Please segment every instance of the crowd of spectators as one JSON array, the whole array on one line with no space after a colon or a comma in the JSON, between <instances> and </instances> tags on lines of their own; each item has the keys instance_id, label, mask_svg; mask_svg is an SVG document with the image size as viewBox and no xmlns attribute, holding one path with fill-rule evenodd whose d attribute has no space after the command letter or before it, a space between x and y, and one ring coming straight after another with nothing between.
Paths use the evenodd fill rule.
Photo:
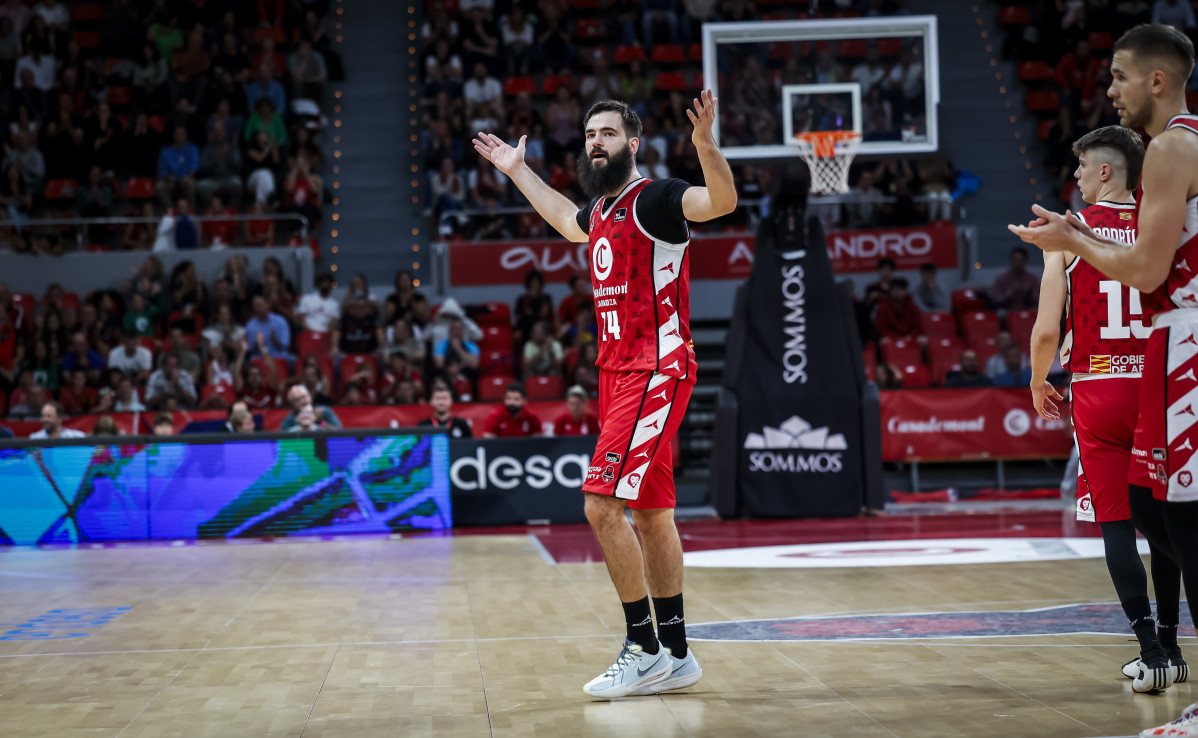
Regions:
<instances>
[{"instance_id":1,"label":"crowd of spectators","mask_svg":"<svg viewBox=\"0 0 1198 738\"><path fill-rule=\"evenodd\" d=\"M1033 92L1052 92L1056 94L1055 103L1040 106L1036 110L1043 115L1040 134L1045 146L1044 162L1061 187L1061 199L1075 210L1084 208L1072 177L1075 166L1072 144L1077 138L1094 129L1120 123L1106 92L1112 80L1110 69L1111 49L1114 41L1123 31L1142 23L1165 23L1181 29L1193 40L1198 39L1198 24L1189 0L1039 0L1027 5L1026 23L1009 23L1003 54L1022 63L1020 75ZM1189 86L1191 102L1198 91L1198 75L1191 75Z\"/></svg>"},{"instance_id":2,"label":"crowd of spectators","mask_svg":"<svg viewBox=\"0 0 1198 738\"><path fill-rule=\"evenodd\" d=\"M57 0L41 0L31 8L19 0L6 0L0 7L0 133L4 151L0 181L0 246L15 250L63 248L63 228L22 228L29 218L69 215L85 217L134 216L157 220L168 213L172 220L120 228L92 227L83 235L91 248L151 248L161 235L164 247L271 242L270 221L195 225L159 232L191 216L291 212L318 223L326 196L320 176L323 157L319 135L328 82L343 78L342 64L329 35L326 0L260 0L254 3L229 0L123 0L67 6Z\"/></svg>"},{"instance_id":3,"label":"crowd of spectators","mask_svg":"<svg viewBox=\"0 0 1198 738\"><path fill-rule=\"evenodd\" d=\"M363 274L353 275L344 294L335 298L332 274L320 274L313 291L300 297L277 259L268 256L259 274L251 274L246 256L231 255L215 279L206 280L191 261L181 261L167 274L159 257L150 255L125 286L78 296L52 284L40 301L16 295L0 283L0 406L11 419L41 418L48 403L57 403L60 414L226 409L232 412L290 408L282 430L341 427L334 406L422 405L443 389L451 401L478 398L481 380L504 387L505 416L485 432L513 436L517 427L539 435L542 423L524 409L524 382L538 382L559 399L568 386L571 397L581 395L581 409L574 400L563 432L590 433L598 427L585 412L586 399L597 395L597 328L589 284L582 276L572 281L572 293L555 306L539 272L529 272L525 291L503 315L512 317L506 325L479 326L480 306L465 308L450 297L434 310L407 270L396 273L392 293L381 299Z\"/></svg>"},{"instance_id":4,"label":"crowd of spectators","mask_svg":"<svg viewBox=\"0 0 1198 738\"><path fill-rule=\"evenodd\" d=\"M1028 251L1022 245L1011 250L1009 268L998 274L989 289L960 289L949 296L937 283L935 266L929 262L919 267L920 283L913 288L905 277L896 276L896 262L885 257L877 262L877 280L866 286L863 298L854 301L858 333L874 378L882 389L897 389L913 378L916 386L939 385L947 387L1026 387L1030 381L1030 334L1039 300L1040 276L1028 269ZM1054 381L1066 376L1057 359L1049 376ZM909 370L923 366L929 373Z\"/></svg>"},{"instance_id":5,"label":"crowd of spectators","mask_svg":"<svg viewBox=\"0 0 1198 738\"><path fill-rule=\"evenodd\" d=\"M655 178L677 177L697 185L704 183L686 112L698 83L702 22L893 15L907 12L903 0L847 0L757 5L746 0L617 0L605 6L549 0L515 2L468 0L458 5L432 4L420 33L424 62L421 94L422 151L430 213L441 235L448 239L536 238L549 235L544 221L533 212L519 191L467 144L480 130L496 134L514 145L526 135L526 162L550 185L580 205L586 202L578 180L577 158L582 146L582 114L596 101L615 97L633 105L644 125L636 165L643 176ZM819 46L818 55L799 44L727 45L721 58L721 134L724 145L774 144L782 141L780 85L855 80L866 85L863 129L866 140L895 140L923 133L923 74L917 38ZM855 178L862 201L852 212L836 213L831 219L852 226L917 223L947 219L954 174L944 160L888 164ZM796 131L844 128L848 117L831 109L842 102L834 95L798 99ZM754 202L771 192L771 170L751 164L733 167L741 201ZM751 209L746 207L700 228L716 230L750 225Z\"/></svg>"}]
</instances>

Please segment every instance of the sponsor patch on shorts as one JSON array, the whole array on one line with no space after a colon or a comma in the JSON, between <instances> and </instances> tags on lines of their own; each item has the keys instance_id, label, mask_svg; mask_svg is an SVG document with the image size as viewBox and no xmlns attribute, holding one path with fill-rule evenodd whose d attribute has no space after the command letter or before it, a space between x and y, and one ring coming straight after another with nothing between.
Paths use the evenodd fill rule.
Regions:
<instances>
[{"instance_id":1,"label":"sponsor patch on shorts","mask_svg":"<svg viewBox=\"0 0 1198 738\"><path fill-rule=\"evenodd\" d=\"M614 467L609 465L603 470L601 478L604 482L608 483L612 482L615 478L615 474Z\"/></svg>"},{"instance_id":2,"label":"sponsor patch on shorts","mask_svg":"<svg viewBox=\"0 0 1198 738\"><path fill-rule=\"evenodd\" d=\"M620 463L622 456L618 453L607 452L605 456L606 461L609 463Z\"/></svg>"},{"instance_id":3,"label":"sponsor patch on shorts","mask_svg":"<svg viewBox=\"0 0 1198 738\"><path fill-rule=\"evenodd\" d=\"M1155 461L1162 461L1166 460L1166 450L1162 448L1153 448L1152 451L1152 456Z\"/></svg>"}]
</instances>

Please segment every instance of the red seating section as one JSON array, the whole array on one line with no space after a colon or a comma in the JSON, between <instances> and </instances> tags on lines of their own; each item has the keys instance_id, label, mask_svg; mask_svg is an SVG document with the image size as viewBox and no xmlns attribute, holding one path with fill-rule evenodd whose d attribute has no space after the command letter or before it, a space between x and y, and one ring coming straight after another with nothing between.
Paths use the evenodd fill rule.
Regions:
<instances>
[{"instance_id":1,"label":"red seating section","mask_svg":"<svg viewBox=\"0 0 1198 738\"><path fill-rule=\"evenodd\" d=\"M299 356L327 356L332 349L331 342L331 334L328 332L304 331L299 334L297 338L297 352Z\"/></svg>"},{"instance_id":2,"label":"red seating section","mask_svg":"<svg viewBox=\"0 0 1198 738\"><path fill-rule=\"evenodd\" d=\"M555 376L536 376L528 379L526 383L526 390L528 399L552 399L561 397L564 391L561 377Z\"/></svg>"},{"instance_id":3,"label":"red seating section","mask_svg":"<svg viewBox=\"0 0 1198 738\"><path fill-rule=\"evenodd\" d=\"M500 374L485 376L479 380L479 401L499 401L503 399L507 386L515 380L513 376Z\"/></svg>"}]
</instances>

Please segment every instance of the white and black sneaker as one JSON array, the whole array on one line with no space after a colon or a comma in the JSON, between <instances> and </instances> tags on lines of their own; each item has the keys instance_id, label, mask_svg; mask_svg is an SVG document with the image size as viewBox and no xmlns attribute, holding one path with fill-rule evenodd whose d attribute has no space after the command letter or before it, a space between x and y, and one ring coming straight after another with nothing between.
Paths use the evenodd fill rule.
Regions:
<instances>
[{"instance_id":1,"label":"white and black sneaker","mask_svg":"<svg viewBox=\"0 0 1198 738\"><path fill-rule=\"evenodd\" d=\"M623 649L615 662L603 674L584 685L583 690L587 695L604 699L612 699L637 694L647 694L652 693L638 691L670 677L674 661L668 649L661 645L657 654L647 654L640 645L626 641Z\"/></svg>"},{"instance_id":2,"label":"white and black sneaker","mask_svg":"<svg viewBox=\"0 0 1198 738\"><path fill-rule=\"evenodd\" d=\"M1154 693L1166 690L1172 683L1173 673L1168 660L1162 652L1158 651L1148 656L1141 658L1138 663L1136 676L1132 678L1132 688L1135 693Z\"/></svg>"},{"instance_id":3,"label":"white and black sneaker","mask_svg":"<svg viewBox=\"0 0 1198 738\"><path fill-rule=\"evenodd\" d=\"M642 687L631 694L646 695L681 689L692 686L699 681L702 676L702 669L694 654L693 649L688 648L686 657L680 659L671 657L672 667L669 675L662 680ZM668 652L670 650L662 648Z\"/></svg>"}]
</instances>

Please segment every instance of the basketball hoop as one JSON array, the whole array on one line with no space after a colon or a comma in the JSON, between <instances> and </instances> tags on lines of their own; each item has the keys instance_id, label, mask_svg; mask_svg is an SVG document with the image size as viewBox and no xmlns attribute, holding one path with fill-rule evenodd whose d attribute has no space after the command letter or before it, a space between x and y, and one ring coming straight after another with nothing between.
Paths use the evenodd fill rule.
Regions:
<instances>
[{"instance_id":1,"label":"basketball hoop","mask_svg":"<svg viewBox=\"0 0 1198 738\"><path fill-rule=\"evenodd\" d=\"M800 156L809 167L811 178L810 192L817 194L849 193L848 172L861 140L861 134L854 131L819 131L794 134L794 144L798 147Z\"/></svg>"}]
</instances>

